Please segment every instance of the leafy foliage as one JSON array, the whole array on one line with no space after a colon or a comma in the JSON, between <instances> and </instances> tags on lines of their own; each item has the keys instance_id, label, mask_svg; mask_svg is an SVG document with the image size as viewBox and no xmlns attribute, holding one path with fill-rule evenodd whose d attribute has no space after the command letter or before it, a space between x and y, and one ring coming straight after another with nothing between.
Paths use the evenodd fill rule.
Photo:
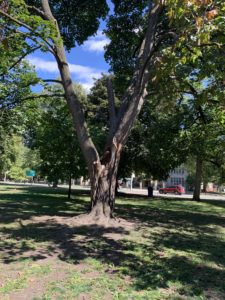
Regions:
<instances>
[{"instance_id":1,"label":"leafy foliage","mask_svg":"<svg viewBox=\"0 0 225 300\"><path fill-rule=\"evenodd\" d=\"M39 167L40 176L47 177L49 181L68 180L70 177L75 178L86 175L87 172L81 152L73 126L71 118L65 100L54 95L50 100L41 99L37 108L38 117L35 123L33 123L31 118L28 123L31 122L29 127L27 127L26 137L26 141L29 146L39 151L41 160ZM80 94L81 101L84 102L86 97L83 90L79 85L75 85L78 94ZM49 93L56 93L61 90L61 86L54 85L47 89Z\"/></svg>"}]
</instances>

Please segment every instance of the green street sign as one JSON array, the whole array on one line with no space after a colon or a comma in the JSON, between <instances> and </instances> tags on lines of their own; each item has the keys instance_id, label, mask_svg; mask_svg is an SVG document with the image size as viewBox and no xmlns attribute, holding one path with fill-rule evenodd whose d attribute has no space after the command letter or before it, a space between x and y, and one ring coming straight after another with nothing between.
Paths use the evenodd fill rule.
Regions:
<instances>
[{"instance_id":1,"label":"green street sign","mask_svg":"<svg viewBox=\"0 0 225 300\"><path fill-rule=\"evenodd\" d=\"M32 170L28 170L27 172L26 170L26 176L29 177L34 177L36 175L36 171Z\"/></svg>"}]
</instances>

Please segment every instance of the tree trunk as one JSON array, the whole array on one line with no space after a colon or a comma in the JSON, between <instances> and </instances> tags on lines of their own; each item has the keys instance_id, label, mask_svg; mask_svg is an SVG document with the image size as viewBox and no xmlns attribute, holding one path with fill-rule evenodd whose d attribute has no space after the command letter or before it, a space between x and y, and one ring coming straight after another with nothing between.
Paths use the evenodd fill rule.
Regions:
<instances>
[{"instance_id":1,"label":"tree trunk","mask_svg":"<svg viewBox=\"0 0 225 300\"><path fill-rule=\"evenodd\" d=\"M201 158L197 157L196 162L196 170L194 186L193 200L198 201L200 201L201 183L202 181L202 168L203 162Z\"/></svg>"},{"instance_id":2,"label":"tree trunk","mask_svg":"<svg viewBox=\"0 0 225 300\"><path fill-rule=\"evenodd\" d=\"M70 171L69 178L69 184L68 195L68 199L72 198L71 197L71 186L72 182L71 173Z\"/></svg>"},{"instance_id":3,"label":"tree trunk","mask_svg":"<svg viewBox=\"0 0 225 300\"><path fill-rule=\"evenodd\" d=\"M120 158L121 151L122 149L121 145L117 146L115 144L106 150L103 157L100 161L95 163L95 165L93 169L93 173L91 177L91 210L90 215L95 220L108 219L113 218L113 214L115 202L115 194L116 188L117 174Z\"/></svg>"},{"instance_id":4,"label":"tree trunk","mask_svg":"<svg viewBox=\"0 0 225 300\"><path fill-rule=\"evenodd\" d=\"M203 192L206 193L207 189L208 182L204 181L203 182Z\"/></svg>"}]
</instances>

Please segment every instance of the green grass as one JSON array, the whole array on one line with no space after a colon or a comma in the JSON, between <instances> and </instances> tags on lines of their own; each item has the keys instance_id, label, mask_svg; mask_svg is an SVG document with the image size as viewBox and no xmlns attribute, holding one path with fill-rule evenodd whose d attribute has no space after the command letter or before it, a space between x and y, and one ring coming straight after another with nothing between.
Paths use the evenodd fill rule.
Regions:
<instances>
[{"instance_id":1,"label":"green grass","mask_svg":"<svg viewBox=\"0 0 225 300\"><path fill-rule=\"evenodd\" d=\"M131 231L125 228L103 228L97 225L72 227L65 224L51 221L51 217L72 217L84 212L88 207L89 202L88 197L77 194L73 195L72 200L67 199L66 191L62 189L57 189L34 187L0 185L0 299L16 299L23 295L28 295L29 299L43 300L56 299L79 299L83 296L89 299L111 299L116 300L135 299L166 299L170 300L187 299L225 299L225 202L216 200L198 202L170 199L133 199L121 198L117 200L116 211L118 216L136 223L136 229Z\"/></svg>"}]
</instances>

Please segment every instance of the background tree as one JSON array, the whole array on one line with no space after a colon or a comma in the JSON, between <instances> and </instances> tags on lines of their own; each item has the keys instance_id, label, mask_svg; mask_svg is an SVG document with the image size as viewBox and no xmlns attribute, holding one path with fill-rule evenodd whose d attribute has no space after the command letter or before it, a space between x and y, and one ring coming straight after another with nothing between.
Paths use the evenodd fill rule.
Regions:
<instances>
[{"instance_id":1,"label":"background tree","mask_svg":"<svg viewBox=\"0 0 225 300\"><path fill-rule=\"evenodd\" d=\"M37 149L41 159L39 167L39 173L41 177L44 177L56 187L59 179L63 181L66 180L69 184L69 189L68 196L70 199L71 189L71 179L87 175L87 171L73 126L71 116L64 100L55 96L48 100L40 98L38 106L38 122L33 123L33 119L31 120L32 124L28 123L28 127L26 135L26 140L29 146L33 149ZM83 104L86 100L86 96L80 85L75 85L75 88ZM49 92L60 93L62 87L55 85L47 89ZM46 90L42 93L46 94Z\"/></svg>"}]
</instances>

